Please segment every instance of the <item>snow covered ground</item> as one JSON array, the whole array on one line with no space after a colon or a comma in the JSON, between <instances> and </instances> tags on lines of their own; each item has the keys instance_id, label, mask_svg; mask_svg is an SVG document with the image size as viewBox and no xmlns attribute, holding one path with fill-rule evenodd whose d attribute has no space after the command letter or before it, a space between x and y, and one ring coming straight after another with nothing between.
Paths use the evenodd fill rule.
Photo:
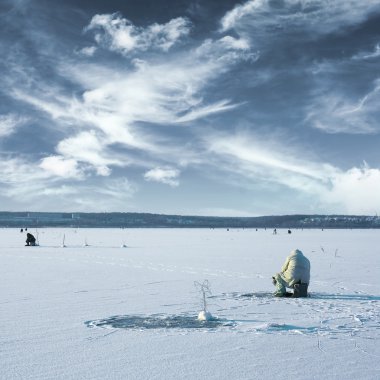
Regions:
<instances>
[{"instance_id":1,"label":"snow covered ground","mask_svg":"<svg viewBox=\"0 0 380 380\"><path fill-rule=\"evenodd\" d=\"M285 379L380 379L380 283L380 230L295 230L290 235L282 229L274 236L272 230L152 229L56 229L29 230L39 239L40 247L24 247L25 234L15 229L0 229L0 379ZM312 264L311 296L306 299L272 298L271 274L279 270L289 252L296 248L301 249ZM201 295L193 284L209 279L212 295L207 300L209 310L217 320L203 323L196 321L201 305Z\"/></svg>"}]
</instances>

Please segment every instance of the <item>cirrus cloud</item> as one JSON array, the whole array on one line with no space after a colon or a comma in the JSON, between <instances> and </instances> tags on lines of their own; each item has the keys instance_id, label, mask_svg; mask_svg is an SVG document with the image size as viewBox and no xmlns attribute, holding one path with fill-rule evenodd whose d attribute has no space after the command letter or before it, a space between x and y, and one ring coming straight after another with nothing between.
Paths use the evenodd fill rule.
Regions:
<instances>
[{"instance_id":1,"label":"cirrus cloud","mask_svg":"<svg viewBox=\"0 0 380 380\"><path fill-rule=\"evenodd\" d=\"M267 141L263 143L260 139L253 136L241 135L233 136L220 136L209 143L210 151L219 156L217 160L219 167L223 165L223 170L229 171L235 175L248 179L249 183L266 183L271 187L287 188L310 197L310 201L320 206L331 209L339 213L372 214L380 210L380 198L378 194L380 187L380 168L372 168L366 163L361 167L353 167L347 170L343 170L330 164L311 160L306 153L300 149L296 152L280 143L272 141Z\"/></svg>"},{"instance_id":2,"label":"cirrus cloud","mask_svg":"<svg viewBox=\"0 0 380 380\"><path fill-rule=\"evenodd\" d=\"M10 114L0 115L0 137L4 137L9 136L15 132L18 127L27 122L27 120L25 117L21 117L15 114Z\"/></svg>"},{"instance_id":3,"label":"cirrus cloud","mask_svg":"<svg viewBox=\"0 0 380 380\"><path fill-rule=\"evenodd\" d=\"M310 210L309 204L318 204L317 211L370 210L370 205L379 206L371 187L378 187L378 168L357 167L365 159L371 163L377 153L355 145L355 133L361 133L362 147L370 139L377 139L377 105L379 101L376 22L380 16L370 14L376 9L378 1L276 0L258 0L239 3L221 17L208 13L212 20L193 17L193 24L178 12L155 14L143 11L146 26L139 26L134 11L129 14L113 13L116 2L109 2L94 16L93 9L77 3L82 12L73 13L64 1L55 7L26 6L23 14L12 12L5 18L0 14L0 28L10 40L0 44L4 59L0 64L4 74L0 80L1 112L6 112L0 123L1 147L9 156L3 156L0 200L16 204L29 201L51 209L60 204L62 208L124 210L135 203L129 201L138 187L130 181L130 177L143 186L151 186L143 180L169 185L184 196L189 196L185 186L179 186L180 178L188 168L195 189L205 189L205 196L195 206L212 213L239 214L275 213ZM156 210L174 210L175 199L158 202L150 192L142 192L134 205L142 210L150 204L159 204ZM68 23L52 23L57 12L74 17ZM20 109L32 121L24 128L17 118ZM230 197L231 182L241 190L242 196ZM346 133L342 140L325 133ZM345 195L349 188L358 193L358 197ZM348 155L350 163L343 169L339 167ZM359 203L365 192L369 194L367 203ZM269 200L268 188L275 189L273 198ZM86 27L82 22L84 13L90 22ZM210 25L220 25L219 30L210 31ZM220 196L215 197L215 188L220 189ZM242 125L247 134L239 133Z\"/></svg>"},{"instance_id":4,"label":"cirrus cloud","mask_svg":"<svg viewBox=\"0 0 380 380\"><path fill-rule=\"evenodd\" d=\"M380 199L379 195L380 183L380 169L372 168L366 163L361 167L355 167L345 171L338 171L335 176L331 178L332 185L330 189L321 195L321 199L327 203L342 206L345 213L354 214L374 215L380 208Z\"/></svg>"},{"instance_id":5,"label":"cirrus cloud","mask_svg":"<svg viewBox=\"0 0 380 380\"><path fill-rule=\"evenodd\" d=\"M78 162L73 159L67 159L62 156L50 156L42 159L39 166L43 169L52 174L60 177L69 178L76 178L78 179L83 177L83 173L78 167Z\"/></svg>"},{"instance_id":6,"label":"cirrus cloud","mask_svg":"<svg viewBox=\"0 0 380 380\"><path fill-rule=\"evenodd\" d=\"M90 23L85 29L85 31L95 31L95 39L97 43L108 48L113 51L119 52L126 55L135 51L145 51L149 49L155 49L163 51L167 51L183 37L189 34L191 27L189 20L179 17L171 20L165 24L159 24L155 23L145 28L136 26L130 21L117 13L112 14L107 14L95 15L92 19Z\"/></svg>"},{"instance_id":7,"label":"cirrus cloud","mask_svg":"<svg viewBox=\"0 0 380 380\"><path fill-rule=\"evenodd\" d=\"M380 45L378 42L374 47L372 51L362 51L356 54L351 58L354 60L368 60L378 58L380 57Z\"/></svg>"},{"instance_id":8,"label":"cirrus cloud","mask_svg":"<svg viewBox=\"0 0 380 380\"><path fill-rule=\"evenodd\" d=\"M231 11L227 12L221 20L221 30L225 32L231 29L236 29L237 31L244 32L251 30L256 30L261 35L263 31L270 34L278 33L279 30L286 31L294 31L294 28L305 31L321 34L327 34L341 29L350 25L359 23L366 19L372 12L380 9L380 3L376 0L367 0L363 2L359 2L355 0L335 0L332 2L328 0L255 0L249 0L242 4L236 5Z\"/></svg>"},{"instance_id":9,"label":"cirrus cloud","mask_svg":"<svg viewBox=\"0 0 380 380\"><path fill-rule=\"evenodd\" d=\"M179 182L178 179L180 172L179 170L169 167L158 167L147 171L144 175L144 177L146 181L160 182L161 183L167 184L173 187L179 186Z\"/></svg>"},{"instance_id":10,"label":"cirrus cloud","mask_svg":"<svg viewBox=\"0 0 380 380\"><path fill-rule=\"evenodd\" d=\"M328 94L324 92L320 95L315 96L313 103L309 107L309 111L305 120L313 127L327 133L369 134L372 134L380 132L378 120L378 105L380 101L380 80L376 80L372 89L366 94L358 99L353 99L347 95L337 90L329 92Z\"/></svg>"}]
</instances>

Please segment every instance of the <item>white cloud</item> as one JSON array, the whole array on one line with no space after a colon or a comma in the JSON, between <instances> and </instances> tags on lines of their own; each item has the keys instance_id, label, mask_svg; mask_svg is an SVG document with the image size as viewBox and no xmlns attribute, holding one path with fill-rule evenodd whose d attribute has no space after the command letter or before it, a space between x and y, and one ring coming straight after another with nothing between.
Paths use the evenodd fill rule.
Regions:
<instances>
[{"instance_id":1,"label":"white cloud","mask_svg":"<svg viewBox=\"0 0 380 380\"><path fill-rule=\"evenodd\" d=\"M144 143L144 139L135 138L137 131L132 129L132 125L136 122L146 122L156 124L167 124L172 125L179 122L192 121L231 107L228 100L223 100L213 104L203 104L203 99L198 95L211 79L220 75L220 71L227 69L225 65L212 59L196 64L192 58L183 59L162 64L144 67L132 72L127 72L117 80L107 80L96 88L86 91L83 95L83 103L77 107L88 111L86 116L99 126L103 132L117 140L139 148L149 149L148 145ZM114 120L109 123L111 116Z\"/></svg>"},{"instance_id":2,"label":"white cloud","mask_svg":"<svg viewBox=\"0 0 380 380\"><path fill-rule=\"evenodd\" d=\"M97 191L101 194L111 197L113 197L121 201L132 198L136 191L136 186L130 182L127 178L115 178L108 181L104 187L100 187Z\"/></svg>"},{"instance_id":3,"label":"white cloud","mask_svg":"<svg viewBox=\"0 0 380 380\"><path fill-rule=\"evenodd\" d=\"M177 123L181 123L190 122L210 115L231 110L239 106L238 104L229 104L229 101L225 100L213 104L210 104L206 106L202 107L196 107L190 110L183 116L179 116L176 120Z\"/></svg>"},{"instance_id":4,"label":"white cloud","mask_svg":"<svg viewBox=\"0 0 380 380\"><path fill-rule=\"evenodd\" d=\"M306 120L313 127L327 133L338 133L361 134L376 133L380 131L377 114L378 114L378 105L380 101L380 81L376 80L373 89L368 93L359 99L354 100L348 97L348 95L333 90L329 93L323 93L314 98L307 115Z\"/></svg>"},{"instance_id":5,"label":"white cloud","mask_svg":"<svg viewBox=\"0 0 380 380\"><path fill-rule=\"evenodd\" d=\"M256 10L264 7L267 8L267 0L252 0L245 3L237 5L230 11L225 14L221 21L222 31L226 31L231 29L235 27L239 23L242 18L253 15Z\"/></svg>"},{"instance_id":6,"label":"white cloud","mask_svg":"<svg viewBox=\"0 0 380 380\"><path fill-rule=\"evenodd\" d=\"M2 174L0 183L1 189L1 194L5 197L9 199L10 203L24 205L29 207L34 205L33 202L38 200L37 204L37 209L46 200L41 196L48 193L55 194L54 189L57 189L57 181L59 181L63 178L39 166L42 162L34 162L25 158L10 158L2 155L0 162L0 171Z\"/></svg>"},{"instance_id":7,"label":"white cloud","mask_svg":"<svg viewBox=\"0 0 380 380\"><path fill-rule=\"evenodd\" d=\"M50 156L42 159L39 166L43 169L52 174L60 177L69 178L83 178L83 173L78 167L78 162L73 159L66 159L62 156Z\"/></svg>"},{"instance_id":8,"label":"white cloud","mask_svg":"<svg viewBox=\"0 0 380 380\"><path fill-rule=\"evenodd\" d=\"M95 53L97 49L97 47L93 46L88 46L90 47L85 47L79 50L79 53L83 55L83 56L92 57Z\"/></svg>"},{"instance_id":9,"label":"white cloud","mask_svg":"<svg viewBox=\"0 0 380 380\"><path fill-rule=\"evenodd\" d=\"M94 167L98 175L103 176L107 176L111 174L111 171L109 165L123 166L127 165L120 160L120 159L109 157L106 150L108 140L102 141L93 130L88 132L82 132L76 136L65 139L60 142L57 147L57 151L64 157L69 157L69 162L78 161L89 164Z\"/></svg>"},{"instance_id":10,"label":"white cloud","mask_svg":"<svg viewBox=\"0 0 380 380\"><path fill-rule=\"evenodd\" d=\"M250 48L250 44L246 39L242 38L237 38L230 36L225 36L219 40L219 43L227 48L234 50L249 50Z\"/></svg>"},{"instance_id":11,"label":"white cloud","mask_svg":"<svg viewBox=\"0 0 380 380\"><path fill-rule=\"evenodd\" d=\"M63 186L59 186L47 187L41 190L41 195L45 195L49 197L62 196L70 195L71 196L75 196L80 193L80 190L75 186L61 185Z\"/></svg>"},{"instance_id":12,"label":"white cloud","mask_svg":"<svg viewBox=\"0 0 380 380\"><path fill-rule=\"evenodd\" d=\"M171 125L195 120L218 112L222 112L235 107L227 98L212 104L204 104L203 98L199 95L210 82L228 70L239 61L250 59L257 59L257 53L251 53L247 41L224 37L219 40L208 40L198 47L174 58L168 62L149 64L139 59L135 70L131 71L120 72L118 77L108 76L102 83L97 79L97 86L83 93L83 103L78 105L78 109L87 110L87 115L92 114L96 110L92 122L97 123L102 129L104 133L111 134L111 129L115 128L114 134L117 139L139 148L148 149L153 148L147 144L143 145L146 136L142 139L134 138L136 131L132 127L135 122L146 122L156 124L167 124ZM70 70L72 75L80 81L88 81L82 76L91 77L91 71L81 68ZM93 76L99 79L99 74L92 69ZM106 122L111 115L114 119L112 123ZM108 124L105 129L99 125Z\"/></svg>"},{"instance_id":13,"label":"white cloud","mask_svg":"<svg viewBox=\"0 0 380 380\"><path fill-rule=\"evenodd\" d=\"M67 119L68 115L68 108L70 104L70 98L64 98L59 95L59 91L48 86L44 86L40 84L41 89L39 88L33 92L33 91L16 88L13 88L9 93L16 99L29 104L51 116L52 119Z\"/></svg>"},{"instance_id":14,"label":"white cloud","mask_svg":"<svg viewBox=\"0 0 380 380\"><path fill-rule=\"evenodd\" d=\"M51 116L55 125L60 122L64 130L71 131L73 125L82 130L84 134L68 137L60 142L56 149L59 155L95 166L99 175L109 174L106 167L114 165L122 165L122 159L111 155L109 147L113 144L120 144L156 155L161 161L171 148L162 144L163 136L156 136L154 129L147 133L138 127L138 123L162 124L172 126L185 123L192 123L207 116L230 110L239 106L226 99L207 104L201 95L204 89L214 80L224 73L239 61L252 58L247 41L224 37L219 40L208 40L199 47L177 56L169 61L150 64L140 60L133 69L121 69L116 71L103 65L89 63L74 65L70 62L59 67L61 75L75 81L86 89L81 98L72 98L59 95L59 90L40 84L35 92L18 89L13 90L14 97L30 104Z\"/></svg>"},{"instance_id":15,"label":"white cloud","mask_svg":"<svg viewBox=\"0 0 380 380\"><path fill-rule=\"evenodd\" d=\"M380 184L380 169L370 168L366 163L363 167L359 168L354 167L347 171L338 173L331 179L332 185L331 189L321 196L322 200L328 203L343 206L344 213L354 214L373 215L379 212L380 208L380 198L379 194Z\"/></svg>"},{"instance_id":16,"label":"white cloud","mask_svg":"<svg viewBox=\"0 0 380 380\"><path fill-rule=\"evenodd\" d=\"M248 40L243 38L237 38L230 36L226 36L216 40L208 39L203 42L195 51L197 57L202 60L206 59L216 64L221 68L229 69L229 66L242 61L249 61L254 62L259 59L259 52L252 52L250 44Z\"/></svg>"},{"instance_id":17,"label":"white cloud","mask_svg":"<svg viewBox=\"0 0 380 380\"><path fill-rule=\"evenodd\" d=\"M0 161L1 183L11 186L15 185L19 185L24 188L27 192L29 187L25 185L30 182L43 180L49 178L50 174L46 172L33 163L30 163L25 160L21 158L10 158L2 155Z\"/></svg>"},{"instance_id":18,"label":"white cloud","mask_svg":"<svg viewBox=\"0 0 380 380\"><path fill-rule=\"evenodd\" d=\"M9 158L2 156L0 162L0 170L2 177L0 183L1 195L11 205L17 205L21 209L35 211L45 210L50 211L65 211L72 212L73 210L86 212L93 211L118 211L134 207L130 202L138 188L126 178L97 178L97 181L83 181L73 182L69 174L75 174L75 164L61 157L50 157L40 162L34 162L27 159L17 158Z\"/></svg>"},{"instance_id":19,"label":"white cloud","mask_svg":"<svg viewBox=\"0 0 380 380\"><path fill-rule=\"evenodd\" d=\"M19 126L23 124L27 121L27 119L14 114L7 114L5 115L0 115L0 137L10 136L10 135L14 133Z\"/></svg>"},{"instance_id":20,"label":"white cloud","mask_svg":"<svg viewBox=\"0 0 380 380\"><path fill-rule=\"evenodd\" d=\"M159 182L170 185L170 186L175 187L179 185L178 176L179 178L180 171L176 169L168 167L157 167L146 172L144 175L145 180L150 181Z\"/></svg>"},{"instance_id":21,"label":"white cloud","mask_svg":"<svg viewBox=\"0 0 380 380\"><path fill-rule=\"evenodd\" d=\"M241 41L229 40L224 38L222 42L210 40L199 49L195 49L166 63L145 64L141 59L134 70L108 72L106 67L95 65L81 65L61 68L62 73L83 85L90 88L83 93L82 99L72 100L69 106L51 105L53 117L59 114L64 118L69 119L71 124L82 125L86 128L98 127L104 135L101 141L101 145L117 143L155 154L167 153L167 149L161 144L162 136L156 143L154 131L148 135L135 125L141 122L155 124L173 125L192 122L216 113L228 111L238 106L226 99L210 104L205 104L203 98L199 95L208 84L227 70L238 61L246 58L250 54L247 44ZM60 154L68 155L67 150L63 151L60 144L57 149ZM41 105L45 111L49 109L45 102ZM79 160L84 159L75 155L69 155Z\"/></svg>"},{"instance_id":22,"label":"white cloud","mask_svg":"<svg viewBox=\"0 0 380 380\"><path fill-rule=\"evenodd\" d=\"M183 37L189 34L191 27L189 20L180 17L172 20L165 24L159 24L155 23L145 28L135 26L129 20L122 18L120 14L115 13L113 14L107 14L97 15L93 17L90 23L85 29L87 31L96 30L95 39L97 43L108 48L113 51L119 52L126 55L134 51L145 51L149 49L154 49L163 51L167 51L177 42ZM100 28L101 32L98 31Z\"/></svg>"},{"instance_id":23,"label":"white cloud","mask_svg":"<svg viewBox=\"0 0 380 380\"><path fill-rule=\"evenodd\" d=\"M346 171L340 169L329 164L312 160L301 150L290 149L281 144L275 143L268 140L264 142L251 136L227 136L216 138L209 146L210 151L218 155L217 164L218 168L236 175L240 178L239 186L242 186L244 178L253 183L267 184L269 187L278 186L296 190L296 193L310 197L310 201L316 203L320 207L342 213L373 214L380 211L380 199L379 195L380 183L380 168L371 168L366 164L361 168L354 167Z\"/></svg>"},{"instance_id":24,"label":"white cloud","mask_svg":"<svg viewBox=\"0 0 380 380\"><path fill-rule=\"evenodd\" d=\"M209 90L216 81L223 83L223 75L237 63L244 61L246 67L258 59L259 53L251 51L256 39L279 36L295 27L312 36L330 32L365 19L379 2L372 0L366 2L348 1L297 0L271 1L258 0L244 2L227 13L221 22L222 36L217 37L186 46L188 50L171 53L170 49L190 34L191 23L183 18L174 19L165 24L154 24L142 29L118 14L94 16L87 30L95 34L96 46L89 46L77 52L89 57L78 63L57 52L57 73L59 77L56 81L37 75L38 68L30 67L29 60L19 63L16 52L10 60L15 79L3 79L14 97L45 113L40 120L45 123L46 116L50 116L48 128L59 130L59 140L52 140L50 147L56 151L41 161L32 159L6 160L0 163L1 183L8 195L15 199L36 200L43 194L53 207L59 198L68 208L95 209L99 207L99 199L104 200L104 210L123 209L136 189L126 180L111 181L118 171L111 172L114 167L122 168L133 164L146 171L144 179L178 186L180 172L170 165L207 165L209 161L227 177L229 173L237 174L237 184L246 179L252 184L262 183L295 190L292 194L304 194L325 204L337 204L340 210L361 210L360 197L368 193L368 204L378 208L378 202L370 186L378 188L378 169L355 168L345 171L312 158L300 149L295 150L263 138L259 140L245 136L214 136L218 126L213 123L201 123L203 118L234 109L239 106L227 94L219 93L212 97ZM372 133L378 130L375 110L379 101L378 83L372 90L360 98L353 99L335 89L327 95L317 96L308 116L311 124L328 132ZM113 54L111 63L103 56L101 60L90 60L99 45L107 49L121 53L119 57ZM0 127L0 135L10 135L19 124L10 123L8 119ZM377 46L373 52L359 54L356 59L370 59L378 56ZM250 70L251 75L263 76L264 69ZM85 175L88 180L68 185L70 179L82 179ZM213 138L208 141L202 140L208 129ZM360 195L346 195L349 187ZM236 128L222 123L221 130ZM54 51L56 43L50 41L50 53ZM168 53L152 57L151 51ZM223 35L234 28L233 35ZM247 79L252 89L252 77ZM72 193L72 199L63 199ZM204 153L204 146L210 149Z\"/></svg>"},{"instance_id":25,"label":"white cloud","mask_svg":"<svg viewBox=\"0 0 380 380\"><path fill-rule=\"evenodd\" d=\"M312 162L302 159L292 150L287 151L285 147L277 143L268 141L264 142L263 140L244 135L231 136L215 138L209 144L210 151L227 157L233 157L243 164L242 168L248 165L252 173L265 176L268 174L268 170L272 172L272 177L278 177L274 173L279 173L284 178L282 182L287 183L288 176L292 174L307 177L313 180L323 181L327 172L335 172L331 166ZM289 183L288 186L294 186L294 183Z\"/></svg>"},{"instance_id":26,"label":"white cloud","mask_svg":"<svg viewBox=\"0 0 380 380\"><path fill-rule=\"evenodd\" d=\"M305 31L309 31L314 33L325 34L338 30L349 25L359 23L366 19L375 9L379 9L380 5L378 0L367 0L363 2L355 0L286 0L275 2L268 0L249 0L242 4L237 5L230 11L225 14L221 21L221 31L226 31L233 29L243 33L250 30L256 30L260 33L277 33L281 30L286 30L291 27L296 28L301 28Z\"/></svg>"},{"instance_id":27,"label":"white cloud","mask_svg":"<svg viewBox=\"0 0 380 380\"><path fill-rule=\"evenodd\" d=\"M78 194L79 193L79 189L73 186L63 185L62 186L58 186L54 187L46 188L41 191L41 194L47 196L64 196L69 195L73 196Z\"/></svg>"},{"instance_id":28,"label":"white cloud","mask_svg":"<svg viewBox=\"0 0 380 380\"><path fill-rule=\"evenodd\" d=\"M210 39L187 51L166 57L155 58L154 62L134 57L121 57L134 65L115 66L104 61L100 64L90 61L75 63L71 60L62 60L57 69L60 75L82 88L82 94L74 97L62 88L39 81L32 87L12 86L12 97L29 104L52 118L54 127L67 136L56 143L55 154L68 162L77 161L79 170L88 176L92 176L91 167L98 176L109 176L113 166L123 167L132 164L150 168L158 162L188 162L200 159L195 157L193 146L187 145L188 152L178 150L177 144L171 141L171 132L162 135L162 130L156 131L155 124L170 127L193 125L200 119L234 109L240 105L218 95L215 101L205 102L204 93L212 81L216 80L238 62L257 59L258 55L251 52L249 42L242 38L224 36L219 39ZM108 50L120 49L125 53L132 50L142 52L148 48L169 49L171 45L189 33L190 25L186 19L177 18L163 25L153 24L144 29L134 26L127 20L117 15L95 15L87 29L95 31L98 39ZM91 56L93 49L81 51ZM142 151L145 155L145 161L139 158Z\"/></svg>"},{"instance_id":29,"label":"white cloud","mask_svg":"<svg viewBox=\"0 0 380 380\"><path fill-rule=\"evenodd\" d=\"M101 182L86 186L86 185L78 187L78 195L72 198L71 205L67 203L67 196L64 200L64 207L71 212L72 210L88 212L90 210L95 210L98 212L119 212L126 209L133 209L133 204L132 199L137 190L137 187L125 178L113 178L104 180Z\"/></svg>"},{"instance_id":30,"label":"white cloud","mask_svg":"<svg viewBox=\"0 0 380 380\"><path fill-rule=\"evenodd\" d=\"M373 50L374 51L368 52L369 51L365 52L364 51L357 54L352 57L353 60L364 60L371 59L375 58L380 57L380 44L376 44L376 45Z\"/></svg>"}]
</instances>

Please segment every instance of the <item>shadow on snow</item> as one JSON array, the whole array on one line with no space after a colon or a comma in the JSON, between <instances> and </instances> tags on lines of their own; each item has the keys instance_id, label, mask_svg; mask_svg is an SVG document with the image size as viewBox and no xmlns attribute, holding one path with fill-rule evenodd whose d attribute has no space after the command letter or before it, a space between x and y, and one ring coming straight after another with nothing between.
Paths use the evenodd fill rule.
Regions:
<instances>
[{"instance_id":1,"label":"shadow on snow","mask_svg":"<svg viewBox=\"0 0 380 380\"><path fill-rule=\"evenodd\" d=\"M304 298L290 298L300 300L305 299L321 299L353 301L380 301L380 296L371 295L363 294L335 294L323 293L309 292L308 297ZM266 292L244 293L233 292L231 293L222 293L222 294L209 297L207 298L220 298L245 299L249 298L253 299L258 298L265 298L280 299L274 296L272 292ZM284 299L290 299L285 297Z\"/></svg>"}]
</instances>

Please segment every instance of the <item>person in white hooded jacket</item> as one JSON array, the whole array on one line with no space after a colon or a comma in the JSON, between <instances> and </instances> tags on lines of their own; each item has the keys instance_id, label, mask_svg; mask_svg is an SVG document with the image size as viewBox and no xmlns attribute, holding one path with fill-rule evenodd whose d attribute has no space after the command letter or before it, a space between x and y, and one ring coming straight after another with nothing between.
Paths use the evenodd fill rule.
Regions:
<instances>
[{"instance_id":1,"label":"person in white hooded jacket","mask_svg":"<svg viewBox=\"0 0 380 380\"><path fill-rule=\"evenodd\" d=\"M276 291L273 295L281 297L286 295L286 288L293 288L294 284L300 282L305 284L309 284L310 280L310 262L303 254L300 250L296 249L290 253L281 269L281 272L276 274L273 278L273 282L276 287Z\"/></svg>"}]
</instances>

